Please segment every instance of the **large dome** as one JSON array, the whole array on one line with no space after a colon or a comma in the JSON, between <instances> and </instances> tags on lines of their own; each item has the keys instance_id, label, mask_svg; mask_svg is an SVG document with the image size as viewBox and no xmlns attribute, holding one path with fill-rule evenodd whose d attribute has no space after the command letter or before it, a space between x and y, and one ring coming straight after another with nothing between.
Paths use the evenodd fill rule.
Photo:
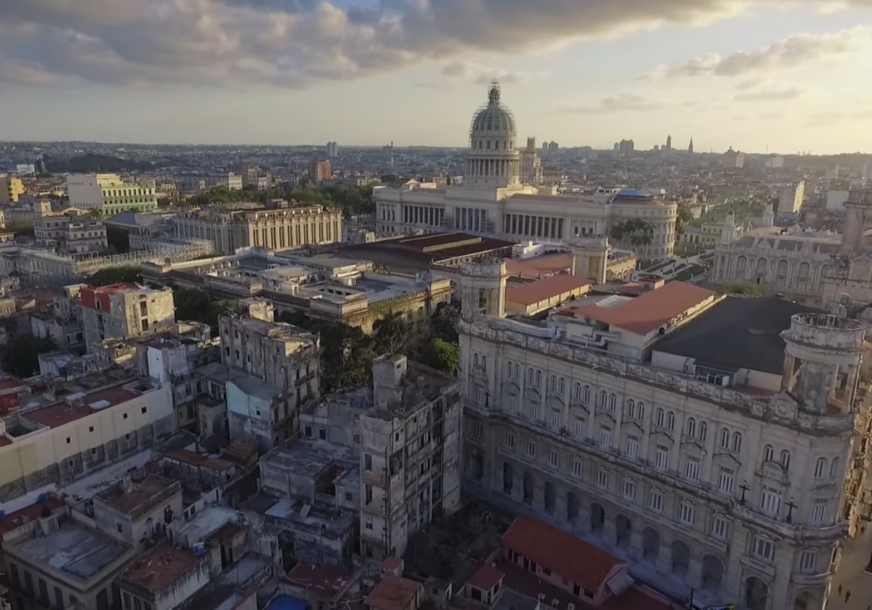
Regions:
<instances>
[{"instance_id":1,"label":"large dome","mask_svg":"<svg viewBox=\"0 0 872 610\"><path fill-rule=\"evenodd\" d=\"M471 138L493 137L502 138L509 137L514 140L517 133L515 120L511 111L500 103L500 92L499 83L493 82L488 93L488 102L476 112L472 122L470 133Z\"/></svg>"}]
</instances>

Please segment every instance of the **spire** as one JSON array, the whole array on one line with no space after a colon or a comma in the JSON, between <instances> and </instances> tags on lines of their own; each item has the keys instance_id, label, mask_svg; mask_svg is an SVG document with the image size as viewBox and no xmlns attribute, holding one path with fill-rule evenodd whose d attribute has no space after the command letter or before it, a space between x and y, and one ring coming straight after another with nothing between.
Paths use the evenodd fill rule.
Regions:
<instances>
[{"instance_id":1,"label":"spire","mask_svg":"<svg viewBox=\"0 0 872 610\"><path fill-rule=\"evenodd\" d=\"M694 152L694 148L693 139L691 136L690 142L688 147L688 151L689 153L693 153Z\"/></svg>"}]
</instances>

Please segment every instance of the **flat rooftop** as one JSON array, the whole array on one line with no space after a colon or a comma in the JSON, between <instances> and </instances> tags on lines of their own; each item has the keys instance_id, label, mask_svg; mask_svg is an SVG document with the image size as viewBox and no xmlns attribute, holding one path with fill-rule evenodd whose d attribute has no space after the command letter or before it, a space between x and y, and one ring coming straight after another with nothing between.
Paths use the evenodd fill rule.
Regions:
<instances>
[{"instance_id":1,"label":"flat rooftop","mask_svg":"<svg viewBox=\"0 0 872 610\"><path fill-rule=\"evenodd\" d=\"M129 381L122 384L88 393L82 398L82 405L71 405L65 402L52 405L24 413L20 416L30 421L51 428L59 427L90 415L97 411L131 401L142 395L125 387Z\"/></svg>"},{"instance_id":2,"label":"flat rooftop","mask_svg":"<svg viewBox=\"0 0 872 610\"><path fill-rule=\"evenodd\" d=\"M189 550L177 548L168 542L164 542L145 554L139 556L135 562L120 576L121 584L127 583L154 593L159 593L167 589L204 561L206 561L206 556L199 557Z\"/></svg>"},{"instance_id":3,"label":"flat rooftop","mask_svg":"<svg viewBox=\"0 0 872 610\"><path fill-rule=\"evenodd\" d=\"M238 518L240 513L232 509L218 505L210 505L205 508L196 515L193 519L186 523L179 531L180 534L196 542L202 541L219 530L227 523L235 522Z\"/></svg>"},{"instance_id":4,"label":"flat rooftop","mask_svg":"<svg viewBox=\"0 0 872 610\"><path fill-rule=\"evenodd\" d=\"M36 564L46 564L84 582L92 578L125 556L131 548L81 524L71 519L62 520L59 528L46 535L27 539L14 545L22 555L30 559Z\"/></svg>"},{"instance_id":5,"label":"flat rooftop","mask_svg":"<svg viewBox=\"0 0 872 610\"><path fill-rule=\"evenodd\" d=\"M176 493L181 493L181 483L156 475L149 475L144 480L137 482L131 482L129 489L125 490L123 482L115 485L96 494L103 502L122 512L134 515L134 516L146 513Z\"/></svg>"},{"instance_id":6,"label":"flat rooftop","mask_svg":"<svg viewBox=\"0 0 872 610\"><path fill-rule=\"evenodd\" d=\"M348 447L327 441L299 438L288 443L281 445L261 458L261 462L280 468L291 470L297 476L312 478L332 464L340 464L348 470L359 467L359 458L356 451Z\"/></svg>"},{"instance_id":7,"label":"flat rooftop","mask_svg":"<svg viewBox=\"0 0 872 610\"><path fill-rule=\"evenodd\" d=\"M240 606L242 602L257 594L253 588L246 588L245 585L267 570L270 566L263 560L250 556L245 556L231 566L187 601L184 607L199 610L234 610Z\"/></svg>"},{"instance_id":8,"label":"flat rooftop","mask_svg":"<svg viewBox=\"0 0 872 610\"><path fill-rule=\"evenodd\" d=\"M571 253L554 253L523 259L506 259L507 274L511 277L520 277L526 279L540 279L566 271L570 270L572 262L572 257Z\"/></svg>"},{"instance_id":9,"label":"flat rooftop","mask_svg":"<svg viewBox=\"0 0 872 610\"><path fill-rule=\"evenodd\" d=\"M586 278L570 275L561 274L552 276L523 285L507 289L505 295L507 301L529 306L572 292L584 289L589 290L592 282Z\"/></svg>"},{"instance_id":10,"label":"flat rooftop","mask_svg":"<svg viewBox=\"0 0 872 610\"><path fill-rule=\"evenodd\" d=\"M438 264L462 257L483 256L494 251L506 249L510 251L516 242L506 241L459 232L447 232L443 233L387 239L369 243L344 246L340 248L340 252L356 258L370 260L391 267L415 268L420 270L429 268L433 264Z\"/></svg>"}]
</instances>

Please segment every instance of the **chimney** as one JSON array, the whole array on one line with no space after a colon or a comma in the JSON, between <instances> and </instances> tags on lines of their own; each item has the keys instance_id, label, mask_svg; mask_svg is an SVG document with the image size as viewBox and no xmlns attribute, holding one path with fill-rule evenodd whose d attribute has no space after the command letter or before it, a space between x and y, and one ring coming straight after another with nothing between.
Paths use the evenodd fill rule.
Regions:
<instances>
[{"instance_id":1,"label":"chimney","mask_svg":"<svg viewBox=\"0 0 872 610\"><path fill-rule=\"evenodd\" d=\"M407 369L407 357L397 354L388 354L376 359L373 364L373 394L374 404L379 407L393 405L401 400L403 382Z\"/></svg>"}]
</instances>

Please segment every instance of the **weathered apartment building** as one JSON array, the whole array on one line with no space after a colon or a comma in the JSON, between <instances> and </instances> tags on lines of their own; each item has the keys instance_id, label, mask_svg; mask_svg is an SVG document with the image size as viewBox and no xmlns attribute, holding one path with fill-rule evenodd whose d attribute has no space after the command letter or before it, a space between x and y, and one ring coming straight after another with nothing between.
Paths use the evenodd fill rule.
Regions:
<instances>
[{"instance_id":1,"label":"weathered apartment building","mask_svg":"<svg viewBox=\"0 0 872 610\"><path fill-rule=\"evenodd\" d=\"M165 330L175 322L175 313L173 295L170 289L155 290L132 284L117 284L101 287L83 287L80 293L86 346L89 353L93 352L95 346L108 338L122 339Z\"/></svg>"},{"instance_id":2,"label":"weathered apartment building","mask_svg":"<svg viewBox=\"0 0 872 610\"><path fill-rule=\"evenodd\" d=\"M245 373L226 380L226 395L230 438L250 441L266 452L296 434L299 427L299 410L304 403L320 395L319 383L320 379L319 361L320 341L318 335L288 324L274 322L274 309L270 302L260 299L249 299L241 303L239 312L220 317L219 324L221 343L221 362L228 369Z\"/></svg>"},{"instance_id":3,"label":"weathered apartment building","mask_svg":"<svg viewBox=\"0 0 872 610\"><path fill-rule=\"evenodd\" d=\"M864 528L870 509L864 476L869 466L869 419L866 329L862 323L782 300L722 297L696 286L674 282L633 299L613 296L579 299L541 323L505 317L505 264L497 262L466 265L463 284L461 333L465 472L468 490L516 512L537 517L598 546L629 563L632 577L673 596L684 597L693 591L698 605L735 603L750 610L817 610L825 605L833 577L840 571L840 554Z\"/></svg>"}]
</instances>

